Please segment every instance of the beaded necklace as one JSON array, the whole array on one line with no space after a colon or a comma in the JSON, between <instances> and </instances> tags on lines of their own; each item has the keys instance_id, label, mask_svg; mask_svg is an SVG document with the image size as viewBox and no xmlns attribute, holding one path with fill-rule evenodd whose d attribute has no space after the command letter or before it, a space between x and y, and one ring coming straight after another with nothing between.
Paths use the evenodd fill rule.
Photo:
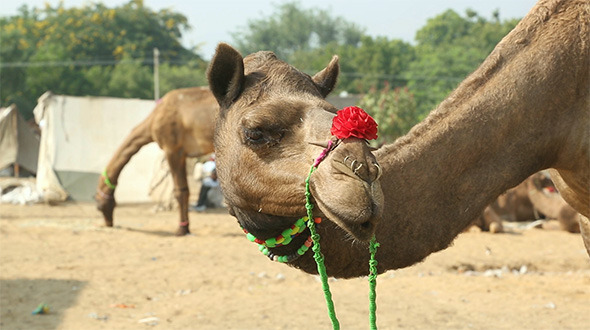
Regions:
<instances>
[{"instance_id":1,"label":"beaded necklace","mask_svg":"<svg viewBox=\"0 0 590 330\"><path fill-rule=\"evenodd\" d=\"M311 246L313 242L310 235L307 239L293 254L279 256L270 251L269 248L288 245L294 237L296 237L304 231L309 220L307 216L297 219L296 223L289 228L283 231L280 235L275 238L270 238L266 240L262 240L249 233L246 229L242 228L248 239L252 242L258 244L259 250L271 260L283 263L291 262L303 255ZM321 218L316 218L311 222L319 223L321 222Z\"/></svg>"}]
</instances>

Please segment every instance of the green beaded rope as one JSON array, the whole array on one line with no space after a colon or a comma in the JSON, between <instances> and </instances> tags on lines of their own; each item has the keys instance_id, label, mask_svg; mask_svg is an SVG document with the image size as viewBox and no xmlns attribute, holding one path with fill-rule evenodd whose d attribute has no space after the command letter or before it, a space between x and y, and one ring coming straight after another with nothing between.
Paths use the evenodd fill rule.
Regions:
<instances>
[{"instance_id":1,"label":"green beaded rope","mask_svg":"<svg viewBox=\"0 0 590 330\"><path fill-rule=\"evenodd\" d=\"M270 238L265 240L257 239L254 235L243 229L247 236L248 240L256 243L270 248L284 245L288 245L294 237L300 234L304 231L306 227L305 223L310 219L306 216L299 219L290 227L285 230L278 236L274 238Z\"/></svg>"},{"instance_id":2,"label":"green beaded rope","mask_svg":"<svg viewBox=\"0 0 590 330\"><path fill-rule=\"evenodd\" d=\"M284 255L280 256L273 253L265 246L261 244L258 244L260 251L266 256L273 261L276 261L282 263L288 263L293 261L303 255L308 250L312 243L311 237L307 237L309 238L297 249L295 253L288 255Z\"/></svg>"},{"instance_id":3,"label":"green beaded rope","mask_svg":"<svg viewBox=\"0 0 590 330\"><path fill-rule=\"evenodd\" d=\"M317 265L318 272L320 276L329 314L334 330L340 329L340 325L335 313L334 305L329 287L328 278L324 262L324 258L321 252L320 242L320 236L317 232L313 221L309 221L307 224L310 230L313 243L312 249L314 253L314 258ZM309 181L313 172L315 171L316 167L312 165L308 176L305 181L305 187L306 207L308 218L313 218L313 205L311 202L311 193L309 187Z\"/></svg>"},{"instance_id":4,"label":"green beaded rope","mask_svg":"<svg viewBox=\"0 0 590 330\"><path fill-rule=\"evenodd\" d=\"M377 267L378 262L375 257L377 249L380 245L376 240L376 236L373 236L370 242L369 249L370 253L370 257L369 266L370 273L368 277L370 289L369 295L370 305L369 307L370 311L369 319L370 321L370 330L377 330L376 319L376 279L378 274Z\"/></svg>"}]
</instances>

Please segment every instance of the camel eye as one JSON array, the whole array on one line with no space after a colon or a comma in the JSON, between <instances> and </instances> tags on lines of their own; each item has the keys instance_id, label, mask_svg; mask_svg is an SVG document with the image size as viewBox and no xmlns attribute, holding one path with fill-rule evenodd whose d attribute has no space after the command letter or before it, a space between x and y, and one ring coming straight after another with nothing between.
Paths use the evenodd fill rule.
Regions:
<instances>
[{"instance_id":1,"label":"camel eye","mask_svg":"<svg viewBox=\"0 0 590 330\"><path fill-rule=\"evenodd\" d=\"M251 144L260 144L265 142L264 136L263 132L259 129L243 129L246 142L250 143Z\"/></svg>"},{"instance_id":2,"label":"camel eye","mask_svg":"<svg viewBox=\"0 0 590 330\"><path fill-rule=\"evenodd\" d=\"M248 144L252 148L257 149L260 147L270 147L275 145L279 143L284 136L286 130L272 127L268 129L256 128L243 128L243 133L244 143Z\"/></svg>"}]
</instances>

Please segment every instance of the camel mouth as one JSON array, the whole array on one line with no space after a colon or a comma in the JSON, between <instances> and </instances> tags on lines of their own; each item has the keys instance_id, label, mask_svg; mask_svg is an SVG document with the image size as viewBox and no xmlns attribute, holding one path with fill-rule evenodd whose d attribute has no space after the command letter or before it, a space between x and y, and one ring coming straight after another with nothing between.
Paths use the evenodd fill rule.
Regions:
<instances>
[{"instance_id":1,"label":"camel mouth","mask_svg":"<svg viewBox=\"0 0 590 330\"><path fill-rule=\"evenodd\" d=\"M316 198L316 203L319 209L325 217L343 229L348 233L356 240L363 242L368 242L373 236L375 234L377 225L381 219L382 211L381 204L376 201L372 202L369 206L362 208L357 208L352 213L350 209L332 207L324 203L320 200Z\"/></svg>"},{"instance_id":2,"label":"camel mouth","mask_svg":"<svg viewBox=\"0 0 590 330\"><path fill-rule=\"evenodd\" d=\"M351 234L358 240L363 242L367 242L372 238L375 233L376 223L368 220L358 225L350 225L345 228Z\"/></svg>"},{"instance_id":3,"label":"camel mouth","mask_svg":"<svg viewBox=\"0 0 590 330\"><path fill-rule=\"evenodd\" d=\"M381 219L381 209L377 205L373 204L371 210L371 214L368 219L363 222L359 223L355 222L342 222L343 227L358 240L365 242L369 241L375 234L377 225Z\"/></svg>"},{"instance_id":4,"label":"camel mouth","mask_svg":"<svg viewBox=\"0 0 590 330\"><path fill-rule=\"evenodd\" d=\"M285 216L262 213L248 210L233 206L229 206L230 214L237 219L240 226L257 237L263 239L271 238L276 236L286 229L293 225L300 217L294 216Z\"/></svg>"},{"instance_id":5,"label":"camel mouth","mask_svg":"<svg viewBox=\"0 0 590 330\"><path fill-rule=\"evenodd\" d=\"M331 216L329 219L333 221L351 235L355 239L362 242L368 242L372 238L375 233L376 228L380 218L379 216L372 216L368 219L362 222L351 221L346 219L338 218Z\"/></svg>"}]
</instances>

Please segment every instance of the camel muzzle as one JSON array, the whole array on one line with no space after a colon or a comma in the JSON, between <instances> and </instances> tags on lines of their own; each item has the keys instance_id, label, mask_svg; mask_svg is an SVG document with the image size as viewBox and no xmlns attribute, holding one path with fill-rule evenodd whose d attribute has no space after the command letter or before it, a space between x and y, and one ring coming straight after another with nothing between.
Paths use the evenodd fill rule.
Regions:
<instances>
[{"instance_id":1,"label":"camel muzzle","mask_svg":"<svg viewBox=\"0 0 590 330\"><path fill-rule=\"evenodd\" d=\"M371 148L365 140L356 138L348 138L341 141L334 150L334 151L331 163L332 167L335 171L348 176L354 179L359 179L369 184L379 180L379 179L382 174L381 168L373 154Z\"/></svg>"}]
</instances>

